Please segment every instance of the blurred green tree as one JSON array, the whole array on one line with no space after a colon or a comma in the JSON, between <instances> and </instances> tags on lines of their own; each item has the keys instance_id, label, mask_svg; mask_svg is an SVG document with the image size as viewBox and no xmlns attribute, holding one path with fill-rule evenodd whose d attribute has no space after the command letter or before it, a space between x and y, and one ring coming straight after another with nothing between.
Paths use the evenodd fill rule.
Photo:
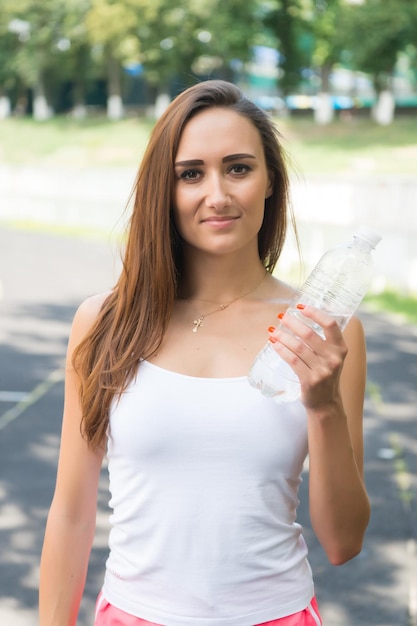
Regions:
<instances>
[{"instance_id":1,"label":"blurred green tree","mask_svg":"<svg viewBox=\"0 0 417 626\"><path fill-rule=\"evenodd\" d=\"M393 118L395 105L392 90L392 79L399 53L404 50L410 44L417 44L417 0L365 0L353 2L349 0L346 4L341 23L344 34L344 44L351 56L351 63L354 68L371 74L378 99L372 111L376 122L383 124L389 124Z\"/></svg>"},{"instance_id":2,"label":"blurred green tree","mask_svg":"<svg viewBox=\"0 0 417 626\"><path fill-rule=\"evenodd\" d=\"M342 47L339 25L340 14L343 8L343 0L270 0L268 4L269 9L265 17L265 25L273 31L278 41L278 47L282 57L281 67L283 72L279 79L279 86L285 95L297 88L300 82L302 68L313 68L320 76L320 88L315 111L316 121L322 124L329 123L333 116L333 106L331 101L329 79L334 64L338 61Z\"/></svg>"},{"instance_id":3,"label":"blurred green tree","mask_svg":"<svg viewBox=\"0 0 417 626\"><path fill-rule=\"evenodd\" d=\"M254 15L260 0L248 0L243 4L238 0L231 0L225 3L220 0L179 0L174 4L169 0L56 0L3 0L3 9L0 20L0 52L2 63L1 85L6 86L6 82L18 79L33 91L33 108L36 119L47 119L53 112L52 105L58 81L66 81L73 85L74 112L79 116L85 114L86 87L96 66L107 81L107 114L112 119L119 119L123 114L123 65L142 65L147 80L157 92L167 93L170 80L174 77L179 90L201 77L216 76L233 77L231 66L233 59L246 60L250 57L250 46L259 36L261 21ZM7 29L13 23L13 33Z\"/></svg>"},{"instance_id":4,"label":"blurred green tree","mask_svg":"<svg viewBox=\"0 0 417 626\"><path fill-rule=\"evenodd\" d=\"M65 38L67 53L63 55L60 66L60 75L62 79L66 78L72 86L71 96L72 106L72 113L74 117L81 118L85 117L86 113L86 97L89 81L97 77L94 71L94 64L92 60L91 47L86 24L86 20L87 14L90 8L90 0L73 0L66 5L66 11L63 21L63 31Z\"/></svg>"},{"instance_id":5,"label":"blurred green tree","mask_svg":"<svg viewBox=\"0 0 417 626\"><path fill-rule=\"evenodd\" d=\"M298 88L301 78L301 71L303 67L309 66L311 59L312 47L312 40L309 36L309 30L308 22L310 6L308 0L272 0L264 5L264 26L273 33L280 56L280 63L279 86L283 95L287 96Z\"/></svg>"},{"instance_id":6,"label":"blurred green tree","mask_svg":"<svg viewBox=\"0 0 417 626\"><path fill-rule=\"evenodd\" d=\"M10 116L12 107L11 102L10 93L17 85L17 79L13 65L13 59L19 45L18 33L13 31L13 25L15 29L22 28L22 24L16 22L10 26L11 20L10 15L7 10L3 10L0 14L0 120ZM3 9L7 9L6 5Z\"/></svg>"},{"instance_id":7,"label":"blurred green tree","mask_svg":"<svg viewBox=\"0 0 417 626\"><path fill-rule=\"evenodd\" d=\"M86 91L93 78L105 78L107 85L107 109L109 118L118 119L123 115L123 66L140 67L158 102L157 113L168 101L171 94L198 80L211 77L238 78L239 69L250 59L253 45L260 44L276 47L280 53L279 87L285 95L298 88L303 68L313 68L320 78L319 105L315 112L317 121L324 124L330 121L333 113L329 92L329 78L334 65L342 58L350 58L351 68L372 74L377 92L388 98L391 77L400 51L417 49L417 0L244 0L176 0L175 4L170 0L32 0L3 0L0 15L0 117L10 113L9 95L13 92L14 101L28 86L33 94L33 111L36 119L47 119L53 112L58 88L71 86L74 113L79 116L85 114Z\"/></svg>"},{"instance_id":8,"label":"blurred green tree","mask_svg":"<svg viewBox=\"0 0 417 626\"><path fill-rule=\"evenodd\" d=\"M140 59L141 47L140 29L152 22L156 21L158 15L162 15L164 0L105 0L90 0L90 6L86 18L86 27L89 39L97 56L101 56L105 64L107 77L107 114L110 119L120 119L123 114L122 89L122 63L136 62Z\"/></svg>"},{"instance_id":9,"label":"blurred green tree","mask_svg":"<svg viewBox=\"0 0 417 626\"><path fill-rule=\"evenodd\" d=\"M45 0L41 3L34 0L3 0L3 6L2 19L8 23L8 30L16 36L16 46L12 57L6 65L14 71L15 76L25 85L33 89L33 114L35 119L42 120L49 118L53 112L49 101L50 91L57 73L58 59L67 48L68 42L65 37L63 28L64 18L67 11L66 0Z\"/></svg>"},{"instance_id":10,"label":"blurred green tree","mask_svg":"<svg viewBox=\"0 0 417 626\"><path fill-rule=\"evenodd\" d=\"M238 58L241 63L250 58L250 46L255 42L261 27L261 20L256 15L258 0L246 0L245 4L238 0L230 0L226 3L219 0L178 0L174 7L169 0L164 0L155 19L140 25L138 32L142 48L141 59L148 82L153 85L157 94L156 114L167 102L170 83L173 79L177 82L173 90L178 91L201 78L219 76L229 79L233 78L232 61Z\"/></svg>"},{"instance_id":11,"label":"blurred green tree","mask_svg":"<svg viewBox=\"0 0 417 626\"><path fill-rule=\"evenodd\" d=\"M64 0L45 0L41 4L35 0L2 0L2 10L0 14L0 84L5 92L14 91L15 112L24 113L28 105L27 89L33 90L33 115L38 120L46 119L53 114L53 107L58 87L66 78L74 83L74 99L77 104L84 103L84 92L87 78L86 69L89 63L90 49L86 35L85 18L89 5L89 0L73 0L69 3Z\"/></svg>"},{"instance_id":12,"label":"blurred green tree","mask_svg":"<svg viewBox=\"0 0 417 626\"><path fill-rule=\"evenodd\" d=\"M320 76L320 86L315 113L315 119L320 124L326 124L332 121L334 114L334 109L330 93L330 76L334 66L338 61L343 48L340 26L341 16L344 10L344 0L314 0L312 3L309 24L311 29L313 40L312 65L318 72Z\"/></svg>"}]
</instances>

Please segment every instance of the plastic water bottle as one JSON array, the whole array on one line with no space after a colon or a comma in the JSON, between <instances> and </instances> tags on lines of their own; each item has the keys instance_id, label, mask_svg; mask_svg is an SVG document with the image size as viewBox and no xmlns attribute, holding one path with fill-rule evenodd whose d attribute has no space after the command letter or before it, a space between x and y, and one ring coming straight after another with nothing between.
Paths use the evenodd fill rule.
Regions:
<instances>
[{"instance_id":1,"label":"plastic water bottle","mask_svg":"<svg viewBox=\"0 0 417 626\"><path fill-rule=\"evenodd\" d=\"M335 319L339 327L343 330L361 302L368 289L372 275L373 263L371 252L382 238L365 226L361 226L351 240L331 249L324 254L289 304L286 314L299 318L325 340L323 328L302 314L302 310L297 309L297 304L310 305L324 311ZM298 377L290 366L277 353L269 341L256 357L248 377L250 384L261 391L266 396L272 398L278 403L291 402L300 397L300 385Z\"/></svg>"}]
</instances>

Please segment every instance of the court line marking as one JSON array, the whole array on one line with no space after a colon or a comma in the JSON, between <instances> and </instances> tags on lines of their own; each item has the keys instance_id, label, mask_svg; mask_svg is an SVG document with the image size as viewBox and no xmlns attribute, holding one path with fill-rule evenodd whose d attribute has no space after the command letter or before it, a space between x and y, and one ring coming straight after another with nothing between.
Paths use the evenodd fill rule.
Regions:
<instances>
[{"instance_id":1,"label":"court line marking","mask_svg":"<svg viewBox=\"0 0 417 626\"><path fill-rule=\"evenodd\" d=\"M28 392L18 391L0 391L0 402L13 403L21 402L23 400L28 396Z\"/></svg>"},{"instance_id":2,"label":"court line marking","mask_svg":"<svg viewBox=\"0 0 417 626\"><path fill-rule=\"evenodd\" d=\"M417 625L417 544L415 539L410 539L407 543L407 549L410 565L410 573L409 592L408 609L410 622L410 626L413 626Z\"/></svg>"},{"instance_id":3,"label":"court line marking","mask_svg":"<svg viewBox=\"0 0 417 626\"><path fill-rule=\"evenodd\" d=\"M60 368L53 371L42 381L29 392L14 406L4 413L0 418L0 431L23 414L28 408L34 404L48 392L56 383L61 382L64 378L64 369Z\"/></svg>"}]
</instances>

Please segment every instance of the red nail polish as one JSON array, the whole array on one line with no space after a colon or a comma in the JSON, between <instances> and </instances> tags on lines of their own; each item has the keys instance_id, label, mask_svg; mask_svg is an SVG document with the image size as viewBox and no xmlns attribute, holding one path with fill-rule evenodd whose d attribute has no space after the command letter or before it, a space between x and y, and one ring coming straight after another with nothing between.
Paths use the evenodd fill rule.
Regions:
<instances>
[{"instance_id":1,"label":"red nail polish","mask_svg":"<svg viewBox=\"0 0 417 626\"><path fill-rule=\"evenodd\" d=\"M268 326L268 332L273 333L275 331L275 327L274 326L270 326L269 328Z\"/></svg>"},{"instance_id":2,"label":"red nail polish","mask_svg":"<svg viewBox=\"0 0 417 626\"><path fill-rule=\"evenodd\" d=\"M299 304L296 305L296 308L300 310L301 310L305 309L306 305L304 304L299 303Z\"/></svg>"},{"instance_id":3,"label":"red nail polish","mask_svg":"<svg viewBox=\"0 0 417 626\"><path fill-rule=\"evenodd\" d=\"M277 342L277 338L273 337L270 337L269 340L271 343L275 343Z\"/></svg>"},{"instance_id":4,"label":"red nail polish","mask_svg":"<svg viewBox=\"0 0 417 626\"><path fill-rule=\"evenodd\" d=\"M283 320L284 314L285 313L279 313L277 316L277 318L281 320L282 318Z\"/></svg>"}]
</instances>

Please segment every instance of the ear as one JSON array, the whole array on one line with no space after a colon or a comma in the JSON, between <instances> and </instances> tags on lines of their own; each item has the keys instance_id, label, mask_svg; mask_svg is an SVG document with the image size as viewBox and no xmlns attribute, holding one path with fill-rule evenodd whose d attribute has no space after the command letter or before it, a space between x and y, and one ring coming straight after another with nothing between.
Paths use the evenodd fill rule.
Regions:
<instances>
[{"instance_id":1,"label":"ear","mask_svg":"<svg viewBox=\"0 0 417 626\"><path fill-rule=\"evenodd\" d=\"M268 172L268 184L265 193L265 200L271 196L273 192L274 183L275 179L272 173L273 172Z\"/></svg>"}]
</instances>

